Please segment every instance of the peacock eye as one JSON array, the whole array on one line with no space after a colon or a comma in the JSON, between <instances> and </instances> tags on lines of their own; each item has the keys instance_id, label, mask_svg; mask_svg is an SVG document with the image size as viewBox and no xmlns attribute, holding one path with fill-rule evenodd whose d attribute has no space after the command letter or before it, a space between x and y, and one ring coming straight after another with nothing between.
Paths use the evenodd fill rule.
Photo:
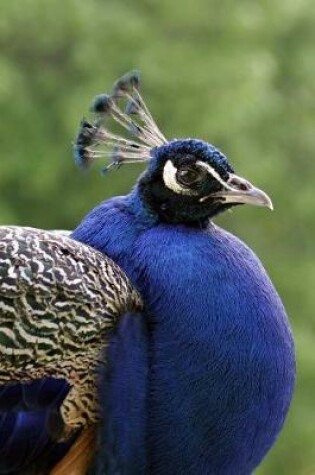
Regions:
<instances>
[{"instance_id":1,"label":"peacock eye","mask_svg":"<svg viewBox=\"0 0 315 475\"><path fill-rule=\"evenodd\" d=\"M182 167L177 171L176 176L177 181L182 185L186 186L190 186L195 184L203 180L205 174L202 169L198 169L190 167Z\"/></svg>"}]
</instances>

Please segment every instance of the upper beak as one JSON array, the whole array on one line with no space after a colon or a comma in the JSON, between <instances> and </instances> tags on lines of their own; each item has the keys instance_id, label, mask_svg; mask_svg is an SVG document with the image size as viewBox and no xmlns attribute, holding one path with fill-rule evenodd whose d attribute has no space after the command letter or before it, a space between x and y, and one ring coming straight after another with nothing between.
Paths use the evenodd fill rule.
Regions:
<instances>
[{"instance_id":1,"label":"upper beak","mask_svg":"<svg viewBox=\"0 0 315 475\"><path fill-rule=\"evenodd\" d=\"M254 186L248 181L243 178L238 176L234 174L230 174L229 178L226 182L228 186L227 189L213 194L212 193L211 198L218 198L224 203L245 204L249 204L253 205L266 207L273 211L273 206L272 202L270 198L265 192L258 188Z\"/></svg>"}]
</instances>

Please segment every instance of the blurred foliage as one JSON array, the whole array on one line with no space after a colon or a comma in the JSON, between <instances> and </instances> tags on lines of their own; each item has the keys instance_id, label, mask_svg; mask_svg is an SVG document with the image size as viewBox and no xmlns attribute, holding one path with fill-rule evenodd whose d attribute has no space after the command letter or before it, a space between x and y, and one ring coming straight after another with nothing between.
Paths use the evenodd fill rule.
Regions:
<instances>
[{"instance_id":1,"label":"blurred foliage","mask_svg":"<svg viewBox=\"0 0 315 475\"><path fill-rule=\"evenodd\" d=\"M314 178L315 166L314 102L315 92L315 13L313 0L260 1L204 0L143 0L139 1L123 0L3 0L1 4L0 27L0 107L1 113L0 222L49 228L73 228L90 208L106 197L128 192L140 170L133 165L102 179L97 173L81 174L76 170L72 159L71 144L80 119L87 109L92 96L109 89L115 78L132 68L141 68L144 78L143 91L160 127L168 137L201 137L217 145L228 155L236 170L270 193L276 206L274 214L245 206L221 218L219 222L246 241L258 253L283 297L291 319L297 343L298 377L296 394L287 423L277 443L257 473L261 475L310 475L315 473L315 422L314 399L315 335L314 294L315 281L314 248L315 222Z\"/></svg>"}]
</instances>

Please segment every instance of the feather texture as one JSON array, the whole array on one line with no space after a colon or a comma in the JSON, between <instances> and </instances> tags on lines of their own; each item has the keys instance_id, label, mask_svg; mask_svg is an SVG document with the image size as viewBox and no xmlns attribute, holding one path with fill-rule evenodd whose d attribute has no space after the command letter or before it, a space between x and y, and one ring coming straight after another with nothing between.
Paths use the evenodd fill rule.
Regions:
<instances>
[{"instance_id":1,"label":"feather texture","mask_svg":"<svg viewBox=\"0 0 315 475\"><path fill-rule=\"evenodd\" d=\"M96 422L99 417L97 394L97 367L106 363L106 358L100 359L100 351L108 345L111 333L124 313L129 310L140 310L142 305L139 295L116 264L104 255L63 235L29 228L0 227L0 385L0 426L1 430L0 445L0 467L22 467L42 453L46 453L56 445L51 438L62 440L68 438L82 428ZM68 444L58 444L57 453L62 454ZM15 447L20 450L18 458L11 457ZM33 428L31 439L28 433ZM25 455L20 451L24 447Z\"/></svg>"},{"instance_id":2,"label":"feather texture","mask_svg":"<svg viewBox=\"0 0 315 475\"><path fill-rule=\"evenodd\" d=\"M45 474L58 461L54 474L93 475L196 475L250 475L273 444L284 422L292 396L295 378L294 344L285 310L277 293L259 260L246 245L211 222L211 218L237 204L249 204L273 208L269 196L242 177L236 175L227 158L214 146L198 139L167 140L158 129L139 92L139 73L132 72L116 81L111 94L98 96L93 104L94 121L82 121L74 148L76 164L87 168L98 156L113 160L105 171L127 163L147 161L149 166L129 195L108 200L90 212L70 237L28 229L7 228L0 230L0 381L10 386L1 389L0 400L6 407L1 417L4 461L0 471L12 474ZM112 133L106 125L111 118L135 137L131 140ZM94 433L84 431L99 419L95 445L96 453L90 466ZM50 436L62 438L73 436L64 443L57 443ZM14 460L14 450L19 452L18 460ZM32 430L32 437L27 439L27 430ZM59 460L70 447L65 459Z\"/></svg>"},{"instance_id":3,"label":"feather texture","mask_svg":"<svg viewBox=\"0 0 315 475\"><path fill-rule=\"evenodd\" d=\"M85 430L74 443L64 458L54 467L50 473L50 475L86 475L90 466L93 457L95 446L95 427L91 427Z\"/></svg>"},{"instance_id":4,"label":"feather texture","mask_svg":"<svg viewBox=\"0 0 315 475\"><path fill-rule=\"evenodd\" d=\"M165 224L149 211L136 190L131 195L106 201L89 213L72 235L108 255L122 267L143 295L148 333L149 360L148 423L146 430L148 469L150 475L206 473L210 475L249 475L260 462L272 445L284 422L292 396L295 377L294 345L286 314L278 295L259 260L247 246L235 237L210 223L203 229L186 225ZM105 455L107 446L102 448Z\"/></svg>"}]
</instances>

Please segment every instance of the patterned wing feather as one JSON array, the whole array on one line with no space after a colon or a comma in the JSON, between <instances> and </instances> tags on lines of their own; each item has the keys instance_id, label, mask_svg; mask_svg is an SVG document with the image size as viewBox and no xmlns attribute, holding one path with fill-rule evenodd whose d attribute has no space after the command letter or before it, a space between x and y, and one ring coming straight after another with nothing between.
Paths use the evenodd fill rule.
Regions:
<instances>
[{"instance_id":1,"label":"patterned wing feather","mask_svg":"<svg viewBox=\"0 0 315 475\"><path fill-rule=\"evenodd\" d=\"M15 382L30 382L37 379L49 377L65 379L69 384L70 390L63 402L57 418L52 417L52 430L56 430L56 422L60 416L64 433L59 433L57 437L67 437L73 430L97 421L96 378L96 370L100 351L107 343L111 331L115 326L120 316L126 312L141 309L141 299L125 275L113 261L97 251L64 235L30 228L12 227L0 227L0 384L11 384Z\"/></svg>"}]
</instances>

